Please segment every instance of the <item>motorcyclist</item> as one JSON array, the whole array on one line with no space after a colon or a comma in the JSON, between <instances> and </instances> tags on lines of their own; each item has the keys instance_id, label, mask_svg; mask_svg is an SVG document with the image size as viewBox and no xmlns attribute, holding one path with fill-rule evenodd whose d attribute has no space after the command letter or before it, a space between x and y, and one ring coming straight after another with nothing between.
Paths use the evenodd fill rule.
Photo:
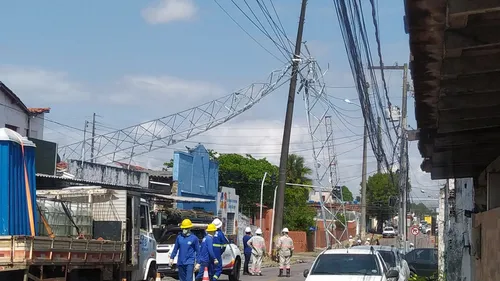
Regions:
<instances>
[{"instance_id":1,"label":"motorcyclist","mask_svg":"<svg viewBox=\"0 0 500 281\"><path fill-rule=\"evenodd\" d=\"M252 275L257 276L262 276L261 268L262 260L263 257L266 253L265 239L262 236L262 231L259 227L255 233L256 235L251 238L247 243L252 249Z\"/></svg>"},{"instance_id":2,"label":"motorcyclist","mask_svg":"<svg viewBox=\"0 0 500 281\"><path fill-rule=\"evenodd\" d=\"M244 255L245 257L243 274L245 275L249 275L250 274L249 269L249 263L251 258L252 250L252 249L247 243L251 238L252 236L250 227L246 227L245 230L245 236L243 236Z\"/></svg>"},{"instance_id":3,"label":"motorcyclist","mask_svg":"<svg viewBox=\"0 0 500 281\"><path fill-rule=\"evenodd\" d=\"M198 272L196 276L196 281L200 281L203 279L204 269L207 268L208 272L210 278L212 278L214 270L213 271L214 265L218 265L218 261L215 257L213 250L213 237L217 229L214 224L209 224L206 230L206 234L201 243L200 249L197 258L197 263L194 270Z\"/></svg>"},{"instance_id":4,"label":"motorcyclist","mask_svg":"<svg viewBox=\"0 0 500 281\"><path fill-rule=\"evenodd\" d=\"M178 235L176 239L174 248L171 254L169 263L172 268L174 258L178 254L177 264L179 280L182 281L192 281L195 262L196 255L198 254L199 246L199 240L196 235L191 234L191 229L193 225L190 219L184 219L181 224L182 233Z\"/></svg>"},{"instance_id":5,"label":"motorcyclist","mask_svg":"<svg viewBox=\"0 0 500 281\"><path fill-rule=\"evenodd\" d=\"M217 218L215 219L214 219L212 223L217 229L217 230L214 235L213 240L213 249L215 256L218 261L218 263L215 267L213 278L214 281L219 279L219 278L222 273L223 264L222 263L222 255L225 251L226 247L229 243L227 239L221 229L223 224L221 220Z\"/></svg>"},{"instance_id":6,"label":"motorcyclist","mask_svg":"<svg viewBox=\"0 0 500 281\"><path fill-rule=\"evenodd\" d=\"M293 255L294 248L293 241L288 235L289 231L287 227L282 230L282 236L278 240L277 247L276 245L279 258L279 273L278 277L283 277L283 270L286 269L286 276L290 278L290 260Z\"/></svg>"}]
</instances>

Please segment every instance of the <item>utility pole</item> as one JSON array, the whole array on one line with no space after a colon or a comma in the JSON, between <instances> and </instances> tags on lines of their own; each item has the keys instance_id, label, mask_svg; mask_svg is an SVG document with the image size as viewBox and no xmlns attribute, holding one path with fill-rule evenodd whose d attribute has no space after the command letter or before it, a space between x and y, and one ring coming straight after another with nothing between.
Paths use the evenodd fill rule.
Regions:
<instances>
[{"instance_id":1,"label":"utility pole","mask_svg":"<svg viewBox=\"0 0 500 281\"><path fill-rule=\"evenodd\" d=\"M407 143L407 104L408 80L407 82L408 65L406 62L403 67L403 78L402 97L401 120L401 137L400 160L400 173L399 178L400 182L400 186L402 189L402 204L403 202L402 211L402 216L403 238L404 248L406 254L407 248L407 219L408 185L407 187L408 180L408 176L407 149L406 151Z\"/></svg>"},{"instance_id":2,"label":"utility pole","mask_svg":"<svg viewBox=\"0 0 500 281\"><path fill-rule=\"evenodd\" d=\"M82 142L81 155L82 166L83 168L83 163L85 160L85 152L86 138L86 134L89 122L86 119L84 123L83 137L84 141Z\"/></svg>"},{"instance_id":3,"label":"utility pole","mask_svg":"<svg viewBox=\"0 0 500 281\"><path fill-rule=\"evenodd\" d=\"M408 188L407 183L408 183L407 142L407 107L408 79L408 64L406 63L402 66L372 66L371 69L398 70L402 70L403 72L402 103L400 125L401 129L400 156L399 180L400 194L400 201L399 222L398 224L402 238L403 246L406 253L407 245L407 216ZM393 110L390 107L389 110ZM395 120L389 120L392 122Z\"/></svg>"},{"instance_id":4,"label":"utility pole","mask_svg":"<svg viewBox=\"0 0 500 281\"><path fill-rule=\"evenodd\" d=\"M380 115L377 119L378 126L377 135L377 173L381 173L382 171L382 147L382 132L381 119Z\"/></svg>"},{"instance_id":5,"label":"utility pole","mask_svg":"<svg viewBox=\"0 0 500 281\"><path fill-rule=\"evenodd\" d=\"M363 148L362 170L361 193L361 215L360 222L361 226L360 229L360 233L363 240L366 232L366 225L367 225L366 221L367 199L366 191L367 177L367 156L368 136L368 132L366 123L364 127Z\"/></svg>"},{"instance_id":6,"label":"utility pole","mask_svg":"<svg viewBox=\"0 0 500 281\"><path fill-rule=\"evenodd\" d=\"M96 117L96 113L93 113L92 126L92 131L91 148L91 161L93 164L95 160L94 160L95 142L95 135Z\"/></svg>"},{"instance_id":7,"label":"utility pole","mask_svg":"<svg viewBox=\"0 0 500 281\"><path fill-rule=\"evenodd\" d=\"M289 89L283 136L280 161L278 181L277 197L276 200L274 228L277 234L281 233L283 221L284 198L286 182L286 173L289 150L290 139L293 115L295 97L301 50L302 38L304 25L307 0L302 0L301 8L294 54L292 61L292 70Z\"/></svg>"}]
</instances>

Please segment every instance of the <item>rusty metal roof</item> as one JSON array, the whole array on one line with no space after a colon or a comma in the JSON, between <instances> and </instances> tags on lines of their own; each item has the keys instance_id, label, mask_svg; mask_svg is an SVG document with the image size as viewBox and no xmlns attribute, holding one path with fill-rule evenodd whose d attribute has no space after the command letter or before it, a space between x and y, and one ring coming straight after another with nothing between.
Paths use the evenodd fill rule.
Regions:
<instances>
[{"instance_id":1,"label":"rusty metal roof","mask_svg":"<svg viewBox=\"0 0 500 281\"><path fill-rule=\"evenodd\" d=\"M412 55L410 67L414 85L417 126L420 130L419 150L424 158L422 169L430 173L433 179L476 176L492 161L500 155L500 149L497 144L500 138L500 0L406 0L406 27L410 37L410 48Z\"/></svg>"}]
</instances>

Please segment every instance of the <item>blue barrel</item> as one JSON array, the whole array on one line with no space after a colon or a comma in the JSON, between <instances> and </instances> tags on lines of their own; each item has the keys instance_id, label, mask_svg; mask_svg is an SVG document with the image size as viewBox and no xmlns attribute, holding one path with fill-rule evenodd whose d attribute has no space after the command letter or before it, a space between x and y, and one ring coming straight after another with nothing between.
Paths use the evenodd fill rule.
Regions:
<instances>
[{"instance_id":1,"label":"blue barrel","mask_svg":"<svg viewBox=\"0 0 500 281\"><path fill-rule=\"evenodd\" d=\"M0 235L36 235L37 223L36 192L35 148L35 144L14 131L6 128L0 128Z\"/></svg>"}]
</instances>

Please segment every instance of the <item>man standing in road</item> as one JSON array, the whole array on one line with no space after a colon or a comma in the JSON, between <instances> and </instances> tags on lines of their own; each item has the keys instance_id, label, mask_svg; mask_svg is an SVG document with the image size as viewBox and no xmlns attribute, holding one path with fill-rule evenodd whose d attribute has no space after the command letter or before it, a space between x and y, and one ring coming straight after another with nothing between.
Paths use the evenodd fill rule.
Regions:
<instances>
[{"instance_id":1,"label":"man standing in road","mask_svg":"<svg viewBox=\"0 0 500 281\"><path fill-rule=\"evenodd\" d=\"M259 227L255 232L256 236L251 237L247 243L252 249L252 275L255 276L262 276L261 268L262 260L263 257L266 253L265 239L262 236L262 231Z\"/></svg>"},{"instance_id":2,"label":"man standing in road","mask_svg":"<svg viewBox=\"0 0 500 281\"><path fill-rule=\"evenodd\" d=\"M217 218L213 220L212 224L216 226L217 229L214 235L213 242L213 249L215 256L218 261L218 262L215 267L215 273L214 271L213 281L217 281L222 273L223 266L222 261L222 255L226 248L229 243L227 239L221 229L223 224L221 220Z\"/></svg>"},{"instance_id":3,"label":"man standing in road","mask_svg":"<svg viewBox=\"0 0 500 281\"><path fill-rule=\"evenodd\" d=\"M244 265L243 275L250 275L249 268L249 263L251 256L252 252L252 248L247 244L249 240L250 240L252 236L250 227L246 227L245 231L245 235L243 238L244 254L245 258Z\"/></svg>"},{"instance_id":4,"label":"man standing in road","mask_svg":"<svg viewBox=\"0 0 500 281\"><path fill-rule=\"evenodd\" d=\"M288 235L289 231L287 227L282 230L282 236L278 240L277 246L277 250L279 258L279 273L278 277L283 277L283 270L286 269L286 276L290 278L290 260L293 255L294 248L293 241Z\"/></svg>"},{"instance_id":5,"label":"man standing in road","mask_svg":"<svg viewBox=\"0 0 500 281\"><path fill-rule=\"evenodd\" d=\"M198 272L196 277L196 281L202 281L205 268L207 269L210 279L213 275L213 267L218 265L218 261L215 256L213 249L213 237L217 229L214 224L209 224L206 230L206 234L201 243L199 253L196 259L197 263L195 266L195 271Z\"/></svg>"},{"instance_id":6,"label":"man standing in road","mask_svg":"<svg viewBox=\"0 0 500 281\"><path fill-rule=\"evenodd\" d=\"M182 281L192 281L195 259L199 249L199 241L196 235L191 234L190 230L193 226L192 222L188 219L184 219L181 224L182 233L178 235L176 239L174 248L170 256L170 261L169 263L172 268L174 258L178 254L177 264L179 280Z\"/></svg>"}]
</instances>

